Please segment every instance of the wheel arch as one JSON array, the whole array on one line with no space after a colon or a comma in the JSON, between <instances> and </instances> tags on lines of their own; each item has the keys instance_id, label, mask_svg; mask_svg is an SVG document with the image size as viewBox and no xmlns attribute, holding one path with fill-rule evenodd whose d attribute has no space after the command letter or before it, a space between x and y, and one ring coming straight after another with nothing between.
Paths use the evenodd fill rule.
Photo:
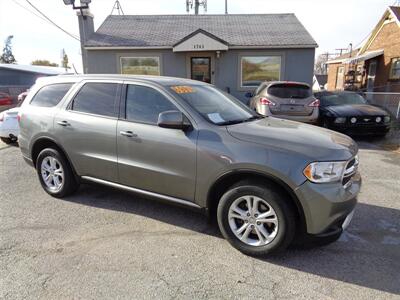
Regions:
<instances>
[{"instance_id":1,"label":"wheel arch","mask_svg":"<svg viewBox=\"0 0 400 300\"><path fill-rule=\"evenodd\" d=\"M69 157L63 147L58 144L53 138L47 137L41 137L34 141L34 142L31 147L30 151L33 164L33 165L36 169L36 162L39 154L43 149L48 148L52 148L60 152L61 156L62 154L69 164L76 178L78 178L77 174L73 165Z\"/></svg>"},{"instance_id":2,"label":"wheel arch","mask_svg":"<svg viewBox=\"0 0 400 300\"><path fill-rule=\"evenodd\" d=\"M288 198L294 209L299 222L299 229L304 232L306 229L306 223L303 208L299 200L290 186L280 179L272 175L252 170L241 170L237 171L231 171L219 177L210 188L207 195L207 210L210 217L215 217L219 201L225 191L234 184L245 179L246 180L253 181L257 183L268 182L272 184L282 192L289 196Z\"/></svg>"}]
</instances>

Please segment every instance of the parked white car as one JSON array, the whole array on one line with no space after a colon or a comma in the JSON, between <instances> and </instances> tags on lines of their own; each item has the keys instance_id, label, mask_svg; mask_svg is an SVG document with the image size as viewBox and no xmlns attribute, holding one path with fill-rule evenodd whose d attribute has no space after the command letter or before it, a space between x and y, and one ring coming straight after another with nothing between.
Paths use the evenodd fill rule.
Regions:
<instances>
[{"instance_id":1,"label":"parked white car","mask_svg":"<svg viewBox=\"0 0 400 300\"><path fill-rule=\"evenodd\" d=\"M9 144L17 141L17 138L19 133L18 114L20 107L16 107L11 109L4 111L0 113L0 138L4 143Z\"/></svg>"}]
</instances>

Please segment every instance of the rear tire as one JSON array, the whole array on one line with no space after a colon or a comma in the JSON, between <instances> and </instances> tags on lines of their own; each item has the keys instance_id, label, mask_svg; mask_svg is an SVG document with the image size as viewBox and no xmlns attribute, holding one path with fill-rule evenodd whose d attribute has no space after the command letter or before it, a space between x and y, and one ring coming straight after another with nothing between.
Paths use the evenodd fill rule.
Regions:
<instances>
[{"instance_id":1,"label":"rear tire","mask_svg":"<svg viewBox=\"0 0 400 300\"><path fill-rule=\"evenodd\" d=\"M292 242L296 229L295 216L293 208L287 201L282 193L271 185L263 184L253 183L248 182L240 182L229 189L222 197L218 205L217 216L218 223L221 233L231 245L243 253L252 256L264 256L284 250Z\"/></svg>"},{"instance_id":2,"label":"rear tire","mask_svg":"<svg viewBox=\"0 0 400 300\"><path fill-rule=\"evenodd\" d=\"M36 168L40 183L45 191L53 197L61 198L69 195L76 191L79 186L78 182L67 159L57 150L50 148L46 148L40 152L36 161Z\"/></svg>"}]
</instances>

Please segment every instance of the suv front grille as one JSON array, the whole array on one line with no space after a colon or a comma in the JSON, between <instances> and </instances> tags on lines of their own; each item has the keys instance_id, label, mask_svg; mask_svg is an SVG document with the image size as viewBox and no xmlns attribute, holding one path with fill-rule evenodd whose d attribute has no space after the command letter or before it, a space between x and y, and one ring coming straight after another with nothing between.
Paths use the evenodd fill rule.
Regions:
<instances>
[{"instance_id":1,"label":"suv front grille","mask_svg":"<svg viewBox=\"0 0 400 300\"><path fill-rule=\"evenodd\" d=\"M346 188L351 185L351 178L356 174L358 167L359 164L358 155L349 161L346 167L345 171L343 175L342 181L342 185Z\"/></svg>"}]
</instances>

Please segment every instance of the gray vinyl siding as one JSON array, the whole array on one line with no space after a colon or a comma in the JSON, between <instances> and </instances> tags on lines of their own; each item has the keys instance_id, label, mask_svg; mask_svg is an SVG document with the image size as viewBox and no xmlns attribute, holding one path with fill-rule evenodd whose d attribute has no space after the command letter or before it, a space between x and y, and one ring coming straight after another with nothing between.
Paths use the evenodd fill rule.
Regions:
<instances>
[{"instance_id":1,"label":"gray vinyl siding","mask_svg":"<svg viewBox=\"0 0 400 300\"><path fill-rule=\"evenodd\" d=\"M281 80L298 81L312 85L315 48L304 48L302 49L279 49L263 50L241 49L231 49L225 52L221 52L219 58L215 57L214 72L214 84L221 89L229 92L244 102L248 100L245 96L246 92L255 90L255 88L246 88L240 87L240 57L243 55L281 55ZM120 65L119 58L133 56L158 56L160 59L160 67L161 75L168 76L188 78L189 77L187 65L188 63L188 53L175 53L168 49L158 50L150 49L148 50L91 50L87 51L87 73L120 73Z\"/></svg>"}]
</instances>

